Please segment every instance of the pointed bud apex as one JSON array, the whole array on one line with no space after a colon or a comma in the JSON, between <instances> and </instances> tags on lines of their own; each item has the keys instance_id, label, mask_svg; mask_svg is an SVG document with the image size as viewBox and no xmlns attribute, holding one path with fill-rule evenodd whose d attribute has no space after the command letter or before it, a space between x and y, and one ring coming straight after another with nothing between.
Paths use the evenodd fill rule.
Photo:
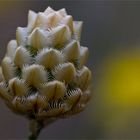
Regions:
<instances>
[{"instance_id":1,"label":"pointed bud apex","mask_svg":"<svg viewBox=\"0 0 140 140\"><path fill-rule=\"evenodd\" d=\"M69 15L65 16L67 17L64 17L61 23L68 26L72 34L73 34L73 17Z\"/></svg>"},{"instance_id":2,"label":"pointed bud apex","mask_svg":"<svg viewBox=\"0 0 140 140\"><path fill-rule=\"evenodd\" d=\"M80 47L77 41L74 40L70 42L63 50L64 56L66 61L78 60L77 59L79 58L80 52Z\"/></svg>"},{"instance_id":3,"label":"pointed bud apex","mask_svg":"<svg viewBox=\"0 0 140 140\"><path fill-rule=\"evenodd\" d=\"M22 65L29 64L31 61L31 57L29 52L22 46L21 46L17 48L14 59L14 62L17 67L21 68L24 66Z\"/></svg>"},{"instance_id":4,"label":"pointed bud apex","mask_svg":"<svg viewBox=\"0 0 140 140\"><path fill-rule=\"evenodd\" d=\"M31 32L33 30L35 23L37 15L34 11L29 10L28 17L28 22L27 26L28 32Z\"/></svg>"},{"instance_id":5,"label":"pointed bud apex","mask_svg":"<svg viewBox=\"0 0 140 140\"><path fill-rule=\"evenodd\" d=\"M52 45L57 48L59 48L63 47L64 44L70 39L71 35L70 31L69 30L66 26L62 25L61 26L57 26L55 29L54 27L50 33L51 35L50 36L52 40Z\"/></svg>"},{"instance_id":6,"label":"pointed bud apex","mask_svg":"<svg viewBox=\"0 0 140 140\"><path fill-rule=\"evenodd\" d=\"M49 15L50 13L54 13L56 11L54 10L50 7L49 7L45 9L44 13L45 15Z\"/></svg>"},{"instance_id":7,"label":"pointed bud apex","mask_svg":"<svg viewBox=\"0 0 140 140\"><path fill-rule=\"evenodd\" d=\"M87 47L81 47L80 52L80 60L79 58L80 67L84 66L86 63L88 59L89 53L89 51Z\"/></svg>"},{"instance_id":8,"label":"pointed bud apex","mask_svg":"<svg viewBox=\"0 0 140 140\"><path fill-rule=\"evenodd\" d=\"M67 14L66 10L67 9L63 8L57 11L61 16L65 17Z\"/></svg>"},{"instance_id":9,"label":"pointed bud apex","mask_svg":"<svg viewBox=\"0 0 140 140\"><path fill-rule=\"evenodd\" d=\"M38 54L36 58L36 63L43 65L46 69L51 69L55 67L53 66L57 66L55 65L62 63L62 56L60 52L54 49L46 49L48 48L44 49L40 52Z\"/></svg>"},{"instance_id":10,"label":"pointed bud apex","mask_svg":"<svg viewBox=\"0 0 140 140\"><path fill-rule=\"evenodd\" d=\"M24 46L28 43L26 43L27 39L26 41L27 37L28 32L27 34L27 28L18 27L16 31L16 37L17 43L20 47L20 45Z\"/></svg>"},{"instance_id":11,"label":"pointed bud apex","mask_svg":"<svg viewBox=\"0 0 140 140\"><path fill-rule=\"evenodd\" d=\"M14 96L26 96L28 92L28 88L24 81L17 78L14 78L10 80L9 83L9 88L13 95Z\"/></svg>"},{"instance_id":12,"label":"pointed bud apex","mask_svg":"<svg viewBox=\"0 0 140 140\"><path fill-rule=\"evenodd\" d=\"M88 87L91 81L91 76L92 78L91 72L85 65L80 72L79 70L79 72L77 76L77 84L82 90L86 90Z\"/></svg>"},{"instance_id":13,"label":"pointed bud apex","mask_svg":"<svg viewBox=\"0 0 140 140\"><path fill-rule=\"evenodd\" d=\"M67 83L70 83L74 78L76 74L76 71L74 65L71 63L63 63L65 64L61 64L57 66L56 66L53 72L53 74L57 80L63 81Z\"/></svg>"},{"instance_id":14,"label":"pointed bud apex","mask_svg":"<svg viewBox=\"0 0 140 140\"><path fill-rule=\"evenodd\" d=\"M73 24L74 28L74 35L76 40L80 41L82 29L83 23L82 21L74 21L74 26Z\"/></svg>"},{"instance_id":15,"label":"pointed bud apex","mask_svg":"<svg viewBox=\"0 0 140 140\"><path fill-rule=\"evenodd\" d=\"M47 73L45 71L43 66L32 64L34 65L28 66L23 67L23 71L22 76L25 81L30 85L37 87L40 86L38 85L47 81Z\"/></svg>"},{"instance_id":16,"label":"pointed bud apex","mask_svg":"<svg viewBox=\"0 0 140 140\"><path fill-rule=\"evenodd\" d=\"M1 63L3 75L5 80L7 81L13 78L14 76L14 74L15 70L11 60L9 57L5 57L2 61L2 65Z\"/></svg>"},{"instance_id":17,"label":"pointed bud apex","mask_svg":"<svg viewBox=\"0 0 140 140\"><path fill-rule=\"evenodd\" d=\"M17 44L16 40L12 40L8 43L7 48L7 56L11 58L12 60L13 58L14 57L17 46Z\"/></svg>"},{"instance_id":18,"label":"pointed bud apex","mask_svg":"<svg viewBox=\"0 0 140 140\"><path fill-rule=\"evenodd\" d=\"M47 32L46 32L39 28L37 28L29 35L28 40L28 45L30 45L34 48L38 50L44 47L47 47L48 40L47 39Z\"/></svg>"}]
</instances>

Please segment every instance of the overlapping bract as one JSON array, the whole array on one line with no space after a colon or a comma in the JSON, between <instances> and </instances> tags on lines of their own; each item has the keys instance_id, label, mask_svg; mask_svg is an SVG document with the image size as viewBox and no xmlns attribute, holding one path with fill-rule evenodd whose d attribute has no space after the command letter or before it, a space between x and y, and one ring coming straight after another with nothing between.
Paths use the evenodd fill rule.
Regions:
<instances>
[{"instance_id":1,"label":"overlapping bract","mask_svg":"<svg viewBox=\"0 0 140 140\"><path fill-rule=\"evenodd\" d=\"M29 11L28 18L28 23L26 28L18 27L16 31L16 40L9 41L7 48L7 52L2 62L0 70L0 95L4 100L9 108L16 113L24 115L28 117L34 117L40 119L45 119L51 117L66 117L77 113L82 111L87 103L91 96L89 87L91 80L91 72L85 65L87 61L88 57L88 48L80 46L80 40L82 25L82 21L73 21L73 17L67 14L64 8L55 12L52 8L48 7L44 12L39 12L38 14L32 11Z\"/></svg>"}]
</instances>

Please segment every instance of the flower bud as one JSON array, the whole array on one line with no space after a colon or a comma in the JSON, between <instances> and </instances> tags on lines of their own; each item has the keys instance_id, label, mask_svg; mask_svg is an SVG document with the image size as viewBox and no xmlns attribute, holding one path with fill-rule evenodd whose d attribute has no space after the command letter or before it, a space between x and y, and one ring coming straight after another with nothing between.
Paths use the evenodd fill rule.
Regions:
<instances>
[{"instance_id":1,"label":"flower bud","mask_svg":"<svg viewBox=\"0 0 140 140\"><path fill-rule=\"evenodd\" d=\"M74 21L74 25L73 23L74 29L74 35L76 40L80 41L82 29L83 23L82 21Z\"/></svg>"},{"instance_id":2,"label":"flower bud","mask_svg":"<svg viewBox=\"0 0 140 140\"><path fill-rule=\"evenodd\" d=\"M71 63L63 63L65 64L61 64L57 66L56 66L53 72L53 74L57 80L64 81L64 82L69 83L73 80L76 74L75 68L73 64Z\"/></svg>"},{"instance_id":3,"label":"flower bud","mask_svg":"<svg viewBox=\"0 0 140 140\"><path fill-rule=\"evenodd\" d=\"M31 32L33 29L34 28L37 15L34 11L30 10L29 9L28 16L28 22L27 26L28 32Z\"/></svg>"},{"instance_id":4,"label":"flower bud","mask_svg":"<svg viewBox=\"0 0 140 140\"><path fill-rule=\"evenodd\" d=\"M53 10L50 6L46 8L44 12L45 15L48 15L55 12L55 10Z\"/></svg>"},{"instance_id":5,"label":"flower bud","mask_svg":"<svg viewBox=\"0 0 140 140\"><path fill-rule=\"evenodd\" d=\"M59 64L62 63L62 59L63 61L61 53L59 51L52 49L46 49L48 48L44 49L38 53L37 57L36 58L36 63L39 64L43 65L46 69L50 69L55 68L53 67Z\"/></svg>"},{"instance_id":6,"label":"flower bud","mask_svg":"<svg viewBox=\"0 0 140 140\"><path fill-rule=\"evenodd\" d=\"M67 9L63 8L57 11L61 16L65 17L67 14L66 10Z\"/></svg>"},{"instance_id":7,"label":"flower bud","mask_svg":"<svg viewBox=\"0 0 140 140\"><path fill-rule=\"evenodd\" d=\"M86 63L88 59L89 53L89 51L87 47L81 47L80 50L80 58L79 60L80 66L81 69L83 65L84 66Z\"/></svg>"},{"instance_id":8,"label":"flower bud","mask_svg":"<svg viewBox=\"0 0 140 140\"><path fill-rule=\"evenodd\" d=\"M68 28L66 27L68 26L63 25L59 25L61 26L57 26L55 29L54 27L50 33L50 37L52 41L52 46L54 46L59 49L60 48L62 48L65 43L70 39L71 35L71 34Z\"/></svg>"},{"instance_id":9,"label":"flower bud","mask_svg":"<svg viewBox=\"0 0 140 140\"><path fill-rule=\"evenodd\" d=\"M45 84L42 85L40 89L41 95L42 93L45 97L46 95L46 97L48 101L55 100L59 99L63 97L66 91L66 88L64 83L60 82L55 80L56 81L49 82Z\"/></svg>"},{"instance_id":10,"label":"flower bud","mask_svg":"<svg viewBox=\"0 0 140 140\"><path fill-rule=\"evenodd\" d=\"M28 40L28 45L29 45L34 48L38 50L44 47L47 47L48 42L47 39L47 32L46 32L43 30L39 28L35 28L31 34L29 35Z\"/></svg>"},{"instance_id":11,"label":"flower bud","mask_svg":"<svg viewBox=\"0 0 140 140\"><path fill-rule=\"evenodd\" d=\"M29 64L31 61L31 57L29 52L22 46L21 46L17 48L15 53L14 62L17 67L21 68L24 66L22 65Z\"/></svg>"},{"instance_id":12,"label":"flower bud","mask_svg":"<svg viewBox=\"0 0 140 140\"><path fill-rule=\"evenodd\" d=\"M74 30L73 32L73 20L72 16L68 15L66 16L62 19L61 24L67 25L70 29L70 30L73 35Z\"/></svg>"},{"instance_id":13,"label":"flower bud","mask_svg":"<svg viewBox=\"0 0 140 140\"><path fill-rule=\"evenodd\" d=\"M28 33L27 28L19 27L18 27L16 31L16 37L17 43L20 47L20 45L25 46L27 44L26 41Z\"/></svg>"},{"instance_id":14,"label":"flower bud","mask_svg":"<svg viewBox=\"0 0 140 140\"><path fill-rule=\"evenodd\" d=\"M40 86L38 85L47 81L47 73L45 71L43 66L34 64L30 66L25 66L23 69L22 78L30 85L35 86L33 87L37 87Z\"/></svg>"},{"instance_id":15,"label":"flower bud","mask_svg":"<svg viewBox=\"0 0 140 140\"><path fill-rule=\"evenodd\" d=\"M67 104L70 108L77 104L82 94L82 92L78 87L77 89L69 90L66 94L65 99L66 97L65 103L67 103Z\"/></svg>"},{"instance_id":16,"label":"flower bud","mask_svg":"<svg viewBox=\"0 0 140 140\"><path fill-rule=\"evenodd\" d=\"M85 65L80 72L79 70L79 72L77 76L77 81L76 81L78 86L83 90L86 90L88 87L91 81L91 72Z\"/></svg>"},{"instance_id":17,"label":"flower bud","mask_svg":"<svg viewBox=\"0 0 140 140\"><path fill-rule=\"evenodd\" d=\"M29 91L27 86L25 82L24 81L17 78L14 78L10 80L9 83L9 88L11 93L12 91L13 96L26 96L28 94L28 90Z\"/></svg>"},{"instance_id":18,"label":"flower bud","mask_svg":"<svg viewBox=\"0 0 140 140\"><path fill-rule=\"evenodd\" d=\"M12 60L15 54L15 52L17 48L17 44L16 40L12 40L8 43L7 48L7 56L11 58Z\"/></svg>"},{"instance_id":19,"label":"flower bud","mask_svg":"<svg viewBox=\"0 0 140 140\"><path fill-rule=\"evenodd\" d=\"M80 49L79 45L77 41L74 40L72 41L64 48L62 52L63 52L65 60L67 61L71 61L76 60L79 58L80 53Z\"/></svg>"},{"instance_id":20,"label":"flower bud","mask_svg":"<svg viewBox=\"0 0 140 140\"><path fill-rule=\"evenodd\" d=\"M1 63L2 68L2 72L5 80L7 81L13 78L14 76L14 74L15 70L11 60L9 57L5 57L2 61L2 65Z\"/></svg>"},{"instance_id":21,"label":"flower bud","mask_svg":"<svg viewBox=\"0 0 140 140\"><path fill-rule=\"evenodd\" d=\"M57 16L57 13L51 13L47 16L46 17L45 13L40 12L37 17L36 19L35 26L36 27L40 27L46 29L54 27L60 22L61 18L58 14Z\"/></svg>"}]
</instances>

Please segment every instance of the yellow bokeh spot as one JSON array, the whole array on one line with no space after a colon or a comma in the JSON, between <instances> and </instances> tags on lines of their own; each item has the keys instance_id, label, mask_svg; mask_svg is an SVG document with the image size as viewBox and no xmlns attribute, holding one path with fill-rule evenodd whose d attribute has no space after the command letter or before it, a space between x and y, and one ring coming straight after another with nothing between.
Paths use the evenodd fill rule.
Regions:
<instances>
[{"instance_id":1,"label":"yellow bokeh spot","mask_svg":"<svg viewBox=\"0 0 140 140\"><path fill-rule=\"evenodd\" d=\"M105 71L100 87L102 91L107 93L106 96L107 100L112 102L117 103L117 105L128 107L133 107L137 105L140 105L140 50L131 51L133 50L130 51L119 53L115 56L115 55L111 57L113 59L109 59L109 60L103 67Z\"/></svg>"}]
</instances>

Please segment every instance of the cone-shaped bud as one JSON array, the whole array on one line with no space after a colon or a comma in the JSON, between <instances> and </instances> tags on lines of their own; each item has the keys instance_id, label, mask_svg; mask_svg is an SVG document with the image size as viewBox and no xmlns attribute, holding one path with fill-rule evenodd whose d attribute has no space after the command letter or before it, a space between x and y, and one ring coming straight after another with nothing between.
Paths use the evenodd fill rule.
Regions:
<instances>
[{"instance_id":1,"label":"cone-shaped bud","mask_svg":"<svg viewBox=\"0 0 140 140\"><path fill-rule=\"evenodd\" d=\"M35 28L37 29L34 29L32 33L29 35L28 40L28 45L29 45L38 50L44 47L47 47L48 42L47 37L47 32L46 32L43 30L39 28Z\"/></svg>"},{"instance_id":2,"label":"cone-shaped bud","mask_svg":"<svg viewBox=\"0 0 140 140\"><path fill-rule=\"evenodd\" d=\"M28 16L28 22L27 26L28 32L31 32L33 29L34 28L37 15L34 11L30 10L29 9Z\"/></svg>"},{"instance_id":3,"label":"cone-shaped bud","mask_svg":"<svg viewBox=\"0 0 140 140\"><path fill-rule=\"evenodd\" d=\"M45 71L43 66L32 64L34 65L28 66L23 67L22 78L30 85L35 86L33 87L37 87L40 86L38 85L47 81L47 73Z\"/></svg>"},{"instance_id":4,"label":"cone-shaped bud","mask_svg":"<svg viewBox=\"0 0 140 140\"><path fill-rule=\"evenodd\" d=\"M66 91L66 88L64 83L59 81L55 81L57 80L50 82L49 82L45 84L42 85L40 89L41 94L45 96L46 96L46 97L48 101L55 100L59 99L63 97Z\"/></svg>"},{"instance_id":5,"label":"cone-shaped bud","mask_svg":"<svg viewBox=\"0 0 140 140\"><path fill-rule=\"evenodd\" d=\"M12 40L8 43L7 48L7 56L11 58L12 60L15 54L15 52L17 48L17 44L16 40Z\"/></svg>"},{"instance_id":6,"label":"cone-shaped bud","mask_svg":"<svg viewBox=\"0 0 140 140\"><path fill-rule=\"evenodd\" d=\"M74 36L76 40L80 41L82 29L83 23L82 21L74 21L74 25L73 23L74 29Z\"/></svg>"},{"instance_id":7,"label":"cone-shaped bud","mask_svg":"<svg viewBox=\"0 0 140 140\"><path fill-rule=\"evenodd\" d=\"M91 72L85 65L80 72L79 70L79 72L77 76L77 84L82 90L86 90L88 87L91 81Z\"/></svg>"},{"instance_id":8,"label":"cone-shaped bud","mask_svg":"<svg viewBox=\"0 0 140 140\"><path fill-rule=\"evenodd\" d=\"M44 13L45 15L49 15L50 13L54 13L56 11L54 10L49 6L49 7L45 9Z\"/></svg>"},{"instance_id":9,"label":"cone-shaped bud","mask_svg":"<svg viewBox=\"0 0 140 140\"><path fill-rule=\"evenodd\" d=\"M68 26L69 27L72 34L73 34L73 17L69 15L68 15L64 17L61 23Z\"/></svg>"},{"instance_id":10,"label":"cone-shaped bud","mask_svg":"<svg viewBox=\"0 0 140 140\"><path fill-rule=\"evenodd\" d=\"M85 65L88 59L89 53L89 51L87 47L81 47L80 50L80 59L79 60L80 68Z\"/></svg>"},{"instance_id":11,"label":"cone-shaped bud","mask_svg":"<svg viewBox=\"0 0 140 140\"><path fill-rule=\"evenodd\" d=\"M16 31L16 37L17 43L20 47L20 45L25 46L27 43L26 44L27 40L26 41L28 33L27 28L18 27Z\"/></svg>"},{"instance_id":12,"label":"cone-shaped bud","mask_svg":"<svg viewBox=\"0 0 140 140\"><path fill-rule=\"evenodd\" d=\"M63 43L64 45L69 39L70 41L71 35L69 28L66 27L68 26L62 25L58 26L57 27L52 29L50 33L50 37L52 40L52 45L57 48L58 48L58 49L63 47Z\"/></svg>"},{"instance_id":13,"label":"cone-shaped bud","mask_svg":"<svg viewBox=\"0 0 140 140\"><path fill-rule=\"evenodd\" d=\"M54 49L46 49L48 48L44 49L38 53L37 57L36 58L36 63L37 63L44 66L46 69L51 69L55 67L53 66L57 66L55 65L62 63L63 57L62 59L62 54L58 51Z\"/></svg>"},{"instance_id":14,"label":"cone-shaped bud","mask_svg":"<svg viewBox=\"0 0 140 140\"><path fill-rule=\"evenodd\" d=\"M8 89L7 89L5 84L2 82L0 84L0 97L6 101L10 101L12 98L12 96L8 93Z\"/></svg>"},{"instance_id":15,"label":"cone-shaped bud","mask_svg":"<svg viewBox=\"0 0 140 140\"><path fill-rule=\"evenodd\" d=\"M26 96L28 93L28 88L25 82L24 81L17 78L14 78L9 81L9 86L10 92L11 92L13 96Z\"/></svg>"},{"instance_id":16,"label":"cone-shaped bud","mask_svg":"<svg viewBox=\"0 0 140 140\"><path fill-rule=\"evenodd\" d=\"M74 78L76 74L76 71L74 65L71 63L63 63L65 64L61 64L57 66L56 66L53 72L53 74L57 80L63 81L67 83L70 83Z\"/></svg>"},{"instance_id":17,"label":"cone-shaped bud","mask_svg":"<svg viewBox=\"0 0 140 140\"><path fill-rule=\"evenodd\" d=\"M15 70L11 60L9 57L5 57L2 61L2 65L1 63L2 68L2 72L5 80L7 81L14 77L14 74Z\"/></svg>"},{"instance_id":18,"label":"cone-shaped bud","mask_svg":"<svg viewBox=\"0 0 140 140\"><path fill-rule=\"evenodd\" d=\"M77 104L82 94L82 91L78 88L76 89L74 89L67 92L65 98L66 98L65 103L67 103L67 104L70 108Z\"/></svg>"},{"instance_id":19,"label":"cone-shaped bud","mask_svg":"<svg viewBox=\"0 0 140 140\"><path fill-rule=\"evenodd\" d=\"M80 47L78 42L74 40L72 41L64 48L62 52L63 52L65 60L67 61L71 61L76 60L79 58L80 52Z\"/></svg>"},{"instance_id":20,"label":"cone-shaped bud","mask_svg":"<svg viewBox=\"0 0 140 140\"><path fill-rule=\"evenodd\" d=\"M24 66L22 65L29 64L30 64L31 60L31 57L29 52L22 46L18 47L15 53L14 62L17 67L21 68Z\"/></svg>"}]
</instances>

